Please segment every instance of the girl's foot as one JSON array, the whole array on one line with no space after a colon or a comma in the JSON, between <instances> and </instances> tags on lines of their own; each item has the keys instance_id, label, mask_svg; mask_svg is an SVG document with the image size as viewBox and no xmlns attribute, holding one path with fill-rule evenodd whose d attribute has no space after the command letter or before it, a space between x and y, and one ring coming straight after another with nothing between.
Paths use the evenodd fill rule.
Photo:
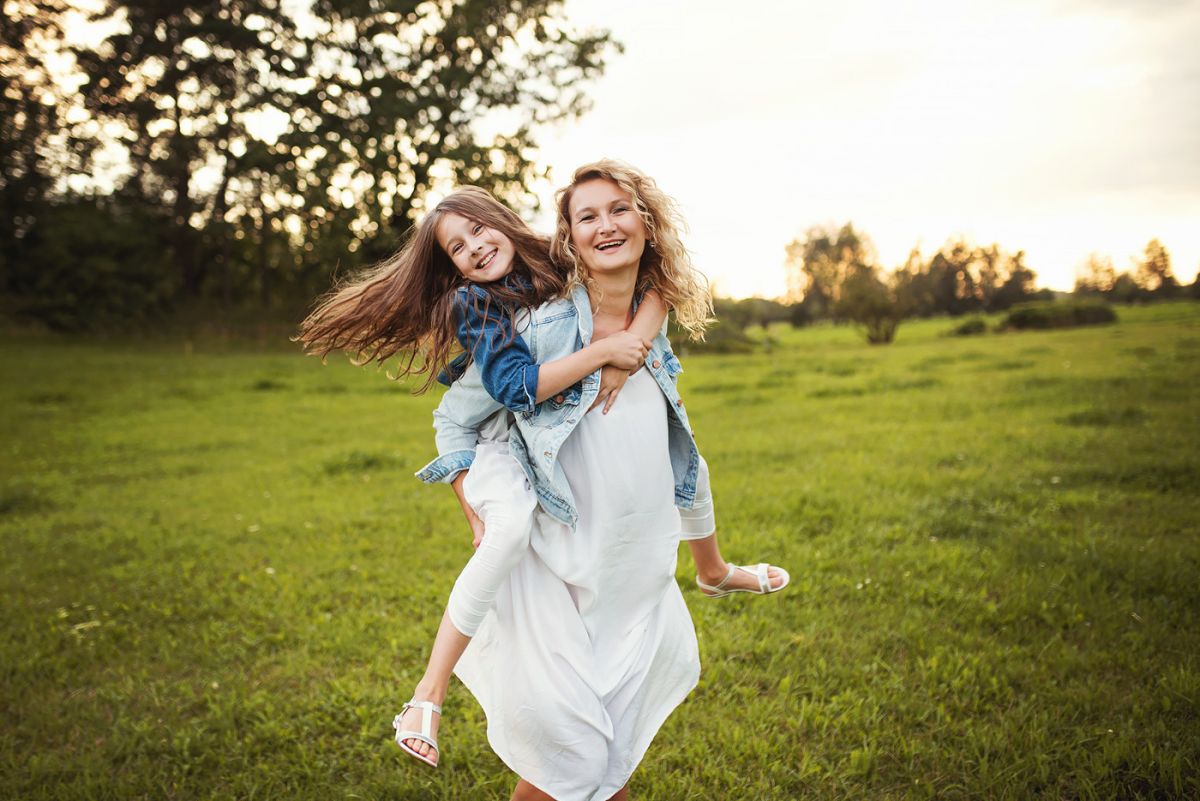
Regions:
<instances>
[{"instance_id":1,"label":"girl's foot","mask_svg":"<svg viewBox=\"0 0 1200 801\"><path fill-rule=\"evenodd\" d=\"M406 704L401 714L395 717L393 725L396 730L396 740L402 749L416 758L434 767L438 764L439 754L437 743L437 736L440 723L441 707L431 701L419 701L415 695L413 700Z\"/></svg>"},{"instance_id":2,"label":"girl's foot","mask_svg":"<svg viewBox=\"0 0 1200 801\"><path fill-rule=\"evenodd\" d=\"M765 564L747 567L727 563L725 572L714 575L697 575L697 584L705 596L716 598L735 592L746 592L754 594L769 594L780 590L787 586L790 578L787 572L781 568Z\"/></svg>"}]
</instances>

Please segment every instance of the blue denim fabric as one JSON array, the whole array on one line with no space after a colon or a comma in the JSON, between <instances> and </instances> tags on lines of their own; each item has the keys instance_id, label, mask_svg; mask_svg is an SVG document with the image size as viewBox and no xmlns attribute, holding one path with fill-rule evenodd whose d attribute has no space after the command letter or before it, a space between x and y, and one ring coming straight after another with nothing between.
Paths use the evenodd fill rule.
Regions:
<instances>
[{"instance_id":1,"label":"blue denim fabric","mask_svg":"<svg viewBox=\"0 0 1200 801\"><path fill-rule=\"evenodd\" d=\"M558 451L595 400L599 390L599 371L562 394L515 415L516 425L510 433L510 449L534 487L544 510L573 528L577 518L576 505L564 473L557 460ZM439 455L416 475L426 482L450 481L473 460L478 427L502 406L488 391L487 382L473 363L445 394L433 417ZM653 342L645 364L669 403L669 450L675 481L675 503L682 508L692 508L700 459L676 381L682 368L662 331ZM569 298L549 302L529 313L527 323L518 325L519 333L536 363L543 363L569 355L592 341L592 318L586 288L576 287ZM509 373L510 387L491 387L501 394L517 392L515 373Z\"/></svg>"},{"instance_id":2,"label":"blue denim fabric","mask_svg":"<svg viewBox=\"0 0 1200 801\"><path fill-rule=\"evenodd\" d=\"M477 364L486 388L495 399L513 412L531 412L536 402L538 375L538 366L523 339L514 334L512 316L504 306L492 300L485 287L477 284L467 284L456 289L453 303L456 325L456 338L466 352L454 359L438 376L438 381L448 386L463 375L469 362Z\"/></svg>"}]
</instances>

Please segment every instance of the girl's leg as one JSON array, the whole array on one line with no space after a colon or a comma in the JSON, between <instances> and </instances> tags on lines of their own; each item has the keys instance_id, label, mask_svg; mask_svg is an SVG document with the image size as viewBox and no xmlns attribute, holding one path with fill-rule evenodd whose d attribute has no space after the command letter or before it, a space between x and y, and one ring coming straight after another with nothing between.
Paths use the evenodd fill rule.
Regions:
<instances>
[{"instance_id":1,"label":"girl's leg","mask_svg":"<svg viewBox=\"0 0 1200 801\"><path fill-rule=\"evenodd\" d=\"M729 566L721 554L717 540L716 532L701 539L692 539L687 541L696 569L699 580L708 585L716 586L728 576ZM741 589L758 590L758 580L751 574L744 571L736 571L725 585L725 589ZM783 573L774 565L768 568L768 577L771 588L777 588L783 583Z\"/></svg>"},{"instance_id":2,"label":"girl's leg","mask_svg":"<svg viewBox=\"0 0 1200 801\"><path fill-rule=\"evenodd\" d=\"M526 487L525 492L515 491L503 481L504 471L498 469L491 486L507 491L506 495L480 498L475 502L486 527L482 542L457 579L435 638L425 673L414 689L413 699L432 701L440 706L447 692L450 676L486 613L492 606L498 589L528 549L536 497L526 486L522 472L517 487ZM419 726L421 710L411 708L401 721L403 729L416 730ZM406 738L405 744L424 756L428 756L436 750L422 741ZM434 720L431 736L436 739L439 720ZM491 465L480 465L480 469L491 469ZM431 758L436 762L437 756L435 752ZM512 468L520 471L513 461Z\"/></svg>"},{"instance_id":3,"label":"girl's leg","mask_svg":"<svg viewBox=\"0 0 1200 801\"><path fill-rule=\"evenodd\" d=\"M414 689L412 698L419 700L429 700L441 707L444 701L452 671L472 638L463 634L452 624L448 611L443 616L431 652L425 673ZM403 743L422 755L430 757L436 764L438 756L431 746L423 741L414 739L406 739ZM410 709L402 719L402 727L408 730L419 730L422 711L418 709ZM434 718L431 725L431 735L436 741L440 722L440 715Z\"/></svg>"},{"instance_id":4,"label":"girl's leg","mask_svg":"<svg viewBox=\"0 0 1200 801\"><path fill-rule=\"evenodd\" d=\"M629 797L628 785L626 785L609 799L608 801L628 801Z\"/></svg>"},{"instance_id":5,"label":"girl's leg","mask_svg":"<svg viewBox=\"0 0 1200 801\"><path fill-rule=\"evenodd\" d=\"M729 571L729 565L722 556L717 540L715 517L707 463L701 456L697 480L695 501L692 509L679 509L682 525L682 538L688 543L699 581L714 587L725 579ZM725 589L758 589L756 577L744 571L736 571L725 585ZM780 587L784 579L784 573L772 565L768 570L769 583L772 588Z\"/></svg>"}]
</instances>

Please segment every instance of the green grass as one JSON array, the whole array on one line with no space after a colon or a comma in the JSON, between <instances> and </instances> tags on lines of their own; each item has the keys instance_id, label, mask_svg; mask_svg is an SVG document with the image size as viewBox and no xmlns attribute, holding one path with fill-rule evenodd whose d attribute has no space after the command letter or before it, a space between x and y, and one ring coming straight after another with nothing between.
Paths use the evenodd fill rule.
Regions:
<instances>
[{"instance_id":1,"label":"green grass","mask_svg":"<svg viewBox=\"0 0 1200 801\"><path fill-rule=\"evenodd\" d=\"M631 782L635 799L1200 798L1200 545L1197 506L1200 477L1200 304L1123 309L1114 327L946 339L953 320L906 323L891 347L868 347L851 328L777 329L772 351L751 356L686 356L681 386L713 477L723 549L735 561L769 559L790 568L794 585L781 596L705 601L690 582L690 562L681 552L679 575L701 640L702 684L669 719ZM275 351L10 338L0 343L0 535L2 542L0 797L27 799L504 799L513 780L486 745L481 712L461 685L451 688L436 773L401 757L389 723L417 677L452 580L470 553L470 536L448 488L422 486L411 474L434 454L430 414L437 397L412 397L377 372Z\"/></svg>"}]
</instances>

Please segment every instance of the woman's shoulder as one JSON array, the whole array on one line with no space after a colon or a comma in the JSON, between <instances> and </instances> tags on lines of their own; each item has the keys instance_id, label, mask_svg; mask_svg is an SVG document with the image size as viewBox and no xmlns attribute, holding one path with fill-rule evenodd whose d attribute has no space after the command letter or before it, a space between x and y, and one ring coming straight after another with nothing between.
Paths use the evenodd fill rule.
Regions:
<instances>
[{"instance_id":1,"label":"woman's shoulder","mask_svg":"<svg viewBox=\"0 0 1200 801\"><path fill-rule=\"evenodd\" d=\"M539 321L545 321L578 314L579 307L578 299L573 291L569 291L566 295L554 297L545 301L531 311L533 319ZM586 290L583 297L586 302Z\"/></svg>"}]
</instances>

